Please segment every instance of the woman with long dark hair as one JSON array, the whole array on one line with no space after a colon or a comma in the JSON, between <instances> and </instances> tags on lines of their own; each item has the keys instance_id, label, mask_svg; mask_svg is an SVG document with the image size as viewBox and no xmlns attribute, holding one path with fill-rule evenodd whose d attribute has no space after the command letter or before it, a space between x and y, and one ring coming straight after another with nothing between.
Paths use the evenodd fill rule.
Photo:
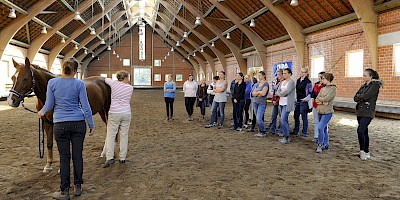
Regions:
<instances>
[{"instance_id":1,"label":"woman with long dark hair","mask_svg":"<svg viewBox=\"0 0 400 200\"><path fill-rule=\"evenodd\" d=\"M236 80L232 94L233 104L233 109L234 125L233 130L240 131L242 131L243 121L243 111L245 103L245 96L246 84L244 81L244 76L242 72L236 74Z\"/></svg>"},{"instance_id":2,"label":"woman with long dark hair","mask_svg":"<svg viewBox=\"0 0 400 200\"><path fill-rule=\"evenodd\" d=\"M200 109L201 115L200 121L204 121L205 119L205 115L208 97L208 95L207 91L208 87L204 78L200 80L202 81L198 87L197 92L197 107L201 108Z\"/></svg>"},{"instance_id":3,"label":"woman with long dark hair","mask_svg":"<svg viewBox=\"0 0 400 200\"><path fill-rule=\"evenodd\" d=\"M363 79L365 82L360 88L354 97L354 101L357 103L356 108L356 113L357 117L358 125L357 131L360 148L360 159L365 160L370 159L369 143L370 143L368 131L368 127L375 115L376 102L377 100L380 88L383 86L383 82L379 78L378 72L372 69L366 69L363 74Z\"/></svg>"},{"instance_id":4,"label":"woman with long dark hair","mask_svg":"<svg viewBox=\"0 0 400 200\"><path fill-rule=\"evenodd\" d=\"M60 177L61 179L60 192L54 193L53 198L58 199L70 199L69 188L70 190L70 165L71 153L70 146L72 143L72 154L75 191L75 196L79 196L82 194L83 174L83 158L82 153L84 140L86 132L86 120L90 129L90 135L94 134L94 125L91 108L88 101L85 85L83 81L74 78L78 70L79 62L74 58L69 58L62 64L62 74L60 78L56 78L49 80L47 87L46 100L44 107L38 112L38 116L42 117L54 108L53 118L54 124L53 131L57 144L60 157Z\"/></svg>"}]
</instances>

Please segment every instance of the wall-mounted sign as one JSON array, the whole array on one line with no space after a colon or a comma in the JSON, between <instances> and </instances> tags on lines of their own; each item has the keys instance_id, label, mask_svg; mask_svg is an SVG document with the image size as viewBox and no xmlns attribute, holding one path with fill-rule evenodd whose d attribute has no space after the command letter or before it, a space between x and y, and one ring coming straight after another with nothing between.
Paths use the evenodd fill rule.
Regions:
<instances>
[{"instance_id":1,"label":"wall-mounted sign","mask_svg":"<svg viewBox=\"0 0 400 200\"><path fill-rule=\"evenodd\" d=\"M139 28L139 60L144 61L145 59L145 54L146 48L145 50L146 42L146 38L145 40L146 35L145 30L145 25L140 25Z\"/></svg>"},{"instance_id":2,"label":"wall-mounted sign","mask_svg":"<svg viewBox=\"0 0 400 200\"><path fill-rule=\"evenodd\" d=\"M283 69L290 68L288 69L292 70L292 62L283 62L275 64L274 63L273 71L274 77L277 77L277 73L278 69Z\"/></svg>"}]
</instances>

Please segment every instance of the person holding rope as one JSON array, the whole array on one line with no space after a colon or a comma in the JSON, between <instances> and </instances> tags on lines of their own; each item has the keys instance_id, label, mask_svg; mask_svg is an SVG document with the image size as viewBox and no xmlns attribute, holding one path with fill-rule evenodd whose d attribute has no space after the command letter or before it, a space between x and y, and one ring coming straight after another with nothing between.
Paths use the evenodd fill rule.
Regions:
<instances>
[{"instance_id":1,"label":"person holding rope","mask_svg":"<svg viewBox=\"0 0 400 200\"><path fill-rule=\"evenodd\" d=\"M120 144L119 161L121 164L125 164L128 147L128 137L131 120L131 111L130 102L133 91L133 88L130 84L129 73L123 70L116 73L118 81L107 78L106 77L105 81L111 88L111 104L108 116L107 128L106 147L106 161L102 165L103 168L106 168L115 163L114 159L114 155L115 139L118 132L120 135Z\"/></svg>"},{"instance_id":2,"label":"person holding rope","mask_svg":"<svg viewBox=\"0 0 400 200\"><path fill-rule=\"evenodd\" d=\"M89 126L91 136L94 132L94 125L91 108L88 101L85 85L83 81L74 78L78 70L79 62L74 58L69 58L62 64L62 74L60 78L56 78L49 80L47 87L46 100L44 107L38 113L39 118L42 118L43 116L54 108L53 118L54 124L53 131L57 144L60 157L60 177L61 179L60 192L55 192L53 196L54 199L70 199L69 188L70 190L70 163L71 155L70 146L72 143L72 155L74 174L75 196L79 196L82 194L83 174L83 156L82 158L83 145L86 132L86 127L85 118Z\"/></svg>"}]
</instances>

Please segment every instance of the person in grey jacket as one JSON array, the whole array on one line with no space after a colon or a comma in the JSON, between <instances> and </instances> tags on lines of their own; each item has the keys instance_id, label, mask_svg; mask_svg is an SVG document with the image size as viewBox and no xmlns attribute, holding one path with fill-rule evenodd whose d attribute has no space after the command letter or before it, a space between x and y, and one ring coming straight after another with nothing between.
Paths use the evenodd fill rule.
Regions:
<instances>
[{"instance_id":1,"label":"person in grey jacket","mask_svg":"<svg viewBox=\"0 0 400 200\"><path fill-rule=\"evenodd\" d=\"M281 110L281 119L280 123L282 128L282 130L284 137L279 141L283 144L287 144L290 143L289 126L288 117L290 113L291 112L295 110L296 86L295 81L291 79L292 73L292 71L288 68L287 68L283 70L283 77L284 79L277 90L276 95L280 97L279 103Z\"/></svg>"},{"instance_id":2,"label":"person in grey jacket","mask_svg":"<svg viewBox=\"0 0 400 200\"><path fill-rule=\"evenodd\" d=\"M360 156L361 160L366 160L370 158L369 143L368 127L372 120L375 116L375 109L380 87L384 86L383 83L379 78L379 74L375 70L371 69L365 69L363 76L363 80L366 82L360 88L354 97L354 101L357 103L356 108L356 113L358 122L358 126L357 130L360 148Z\"/></svg>"}]
</instances>

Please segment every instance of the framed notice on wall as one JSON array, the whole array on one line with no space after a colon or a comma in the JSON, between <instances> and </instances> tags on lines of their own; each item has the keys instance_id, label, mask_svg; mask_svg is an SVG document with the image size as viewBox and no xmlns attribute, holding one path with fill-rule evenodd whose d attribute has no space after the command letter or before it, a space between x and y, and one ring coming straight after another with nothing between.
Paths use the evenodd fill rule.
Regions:
<instances>
[{"instance_id":1,"label":"framed notice on wall","mask_svg":"<svg viewBox=\"0 0 400 200\"><path fill-rule=\"evenodd\" d=\"M177 82L181 82L183 79L182 74L176 74L176 80Z\"/></svg>"},{"instance_id":2,"label":"framed notice on wall","mask_svg":"<svg viewBox=\"0 0 400 200\"><path fill-rule=\"evenodd\" d=\"M151 68L134 68L134 85L137 86L151 86Z\"/></svg>"},{"instance_id":3,"label":"framed notice on wall","mask_svg":"<svg viewBox=\"0 0 400 200\"><path fill-rule=\"evenodd\" d=\"M154 66L158 67L161 66L161 60L154 60Z\"/></svg>"},{"instance_id":4,"label":"framed notice on wall","mask_svg":"<svg viewBox=\"0 0 400 200\"><path fill-rule=\"evenodd\" d=\"M161 74L154 74L154 81L159 82L161 81Z\"/></svg>"}]
</instances>

